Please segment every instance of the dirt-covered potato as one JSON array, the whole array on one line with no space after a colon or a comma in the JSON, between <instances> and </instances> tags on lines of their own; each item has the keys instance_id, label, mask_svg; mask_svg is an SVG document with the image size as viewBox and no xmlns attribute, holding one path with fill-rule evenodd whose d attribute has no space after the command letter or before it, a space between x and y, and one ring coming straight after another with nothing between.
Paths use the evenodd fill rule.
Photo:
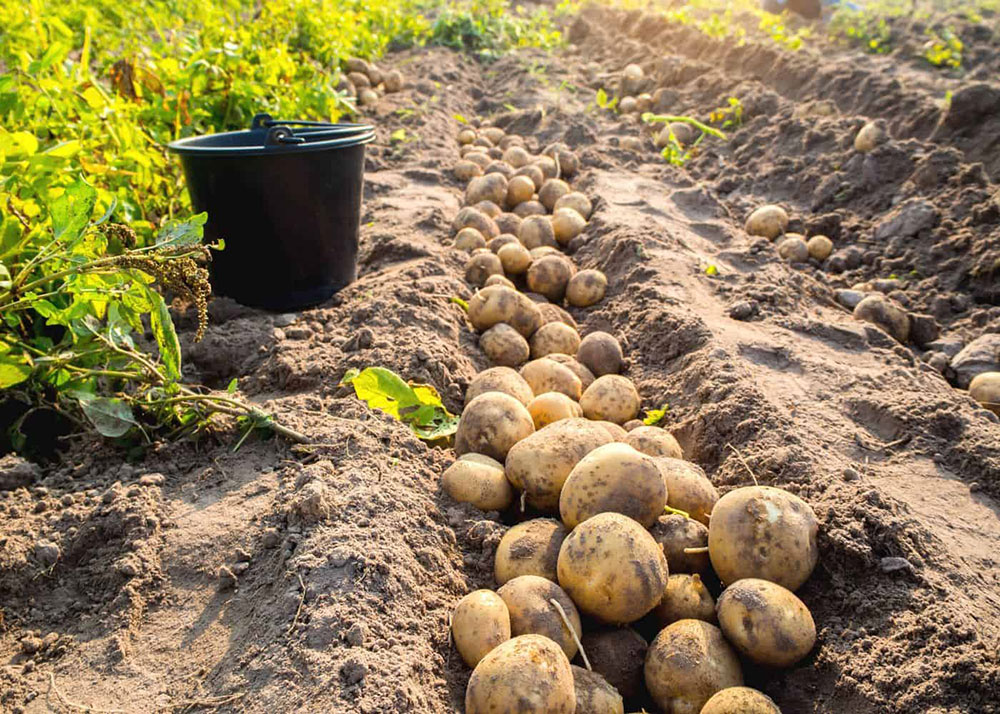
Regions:
<instances>
[{"instance_id":1,"label":"dirt-covered potato","mask_svg":"<svg viewBox=\"0 0 1000 714\"><path fill-rule=\"evenodd\" d=\"M621 695L599 674L575 665L570 665L573 673L577 706L575 714L624 714L624 703Z\"/></svg>"},{"instance_id":2,"label":"dirt-covered potato","mask_svg":"<svg viewBox=\"0 0 1000 714\"><path fill-rule=\"evenodd\" d=\"M466 227L472 227L479 231L486 239L490 239L494 238L500 234L499 229L495 221L490 218L477 209L470 206L461 209L453 220L452 227L453 232L456 233Z\"/></svg>"},{"instance_id":3,"label":"dirt-covered potato","mask_svg":"<svg viewBox=\"0 0 1000 714\"><path fill-rule=\"evenodd\" d=\"M399 70L391 70L385 73L384 80L385 91L388 93L394 93L402 90L405 82L403 75Z\"/></svg>"},{"instance_id":4,"label":"dirt-covered potato","mask_svg":"<svg viewBox=\"0 0 1000 714\"><path fill-rule=\"evenodd\" d=\"M368 88L360 88L358 94L359 104L363 107L373 107L378 103L379 95L374 89Z\"/></svg>"},{"instance_id":5,"label":"dirt-covered potato","mask_svg":"<svg viewBox=\"0 0 1000 714\"><path fill-rule=\"evenodd\" d=\"M533 163L515 170L515 176L525 176L531 179L536 192L544 184L545 176L541 168Z\"/></svg>"},{"instance_id":6,"label":"dirt-covered potato","mask_svg":"<svg viewBox=\"0 0 1000 714\"><path fill-rule=\"evenodd\" d=\"M536 188L531 178L527 176L522 175L520 176L513 176L508 182L507 188L506 205L512 207L524 202L531 200Z\"/></svg>"},{"instance_id":7,"label":"dirt-covered potato","mask_svg":"<svg viewBox=\"0 0 1000 714\"><path fill-rule=\"evenodd\" d=\"M557 581L557 561L560 548L568 532L560 521L550 518L538 518L522 522L512 527L505 533L497 547L494 569L495 579L499 586L521 575L533 575L545 578L553 582Z\"/></svg>"},{"instance_id":8,"label":"dirt-covered potato","mask_svg":"<svg viewBox=\"0 0 1000 714\"><path fill-rule=\"evenodd\" d=\"M458 651L467 665L474 668L488 653L511 638L511 627L508 608L500 596L492 591L483 589L471 592L461 599L453 610L451 622L452 636Z\"/></svg>"},{"instance_id":9,"label":"dirt-covered potato","mask_svg":"<svg viewBox=\"0 0 1000 714\"><path fill-rule=\"evenodd\" d=\"M587 224L586 220L575 210L571 208L561 208L554 211L551 221L555 238L560 245L566 246L583 231Z\"/></svg>"},{"instance_id":10,"label":"dirt-covered potato","mask_svg":"<svg viewBox=\"0 0 1000 714\"><path fill-rule=\"evenodd\" d=\"M575 153L571 151L567 145L562 143L555 143L546 147L543 151L543 155L550 157L558 163L561 176L571 177L577 173L580 165L579 160Z\"/></svg>"},{"instance_id":11,"label":"dirt-covered potato","mask_svg":"<svg viewBox=\"0 0 1000 714\"><path fill-rule=\"evenodd\" d=\"M661 548L637 521L618 513L600 513L579 524L563 542L557 564L558 581L582 611L610 624L622 624L636 621L652 610L661 599L667 580L667 564Z\"/></svg>"},{"instance_id":12,"label":"dirt-covered potato","mask_svg":"<svg viewBox=\"0 0 1000 714\"><path fill-rule=\"evenodd\" d=\"M788 226L789 218L785 210L778 205L765 205L754 210L746 220L745 229L748 234L763 236L772 240L784 233Z\"/></svg>"},{"instance_id":13,"label":"dirt-covered potato","mask_svg":"<svg viewBox=\"0 0 1000 714\"><path fill-rule=\"evenodd\" d=\"M494 253L499 254L499 250L505 245L514 244L520 245L520 242L517 237L511 234L501 233L499 236L488 241L486 247Z\"/></svg>"},{"instance_id":14,"label":"dirt-covered potato","mask_svg":"<svg viewBox=\"0 0 1000 714\"><path fill-rule=\"evenodd\" d=\"M478 135L473 144L477 146L482 147L485 149L491 149L494 145L486 138Z\"/></svg>"},{"instance_id":15,"label":"dirt-covered potato","mask_svg":"<svg viewBox=\"0 0 1000 714\"><path fill-rule=\"evenodd\" d=\"M620 372L624 361L621 345L616 338L605 332L597 331L584 336L576 355L577 359L583 364L597 377L610 374L616 374Z\"/></svg>"},{"instance_id":16,"label":"dirt-covered potato","mask_svg":"<svg viewBox=\"0 0 1000 714\"><path fill-rule=\"evenodd\" d=\"M627 434L626 430L621 426L612 422L603 420L598 420L593 422L594 423L599 425L606 430L613 440L615 441L624 443L625 438Z\"/></svg>"},{"instance_id":17,"label":"dirt-covered potato","mask_svg":"<svg viewBox=\"0 0 1000 714\"><path fill-rule=\"evenodd\" d=\"M557 200L571 192L569 185L563 180L557 178L553 178L546 181L538 192L538 199L545 207L548 211L552 211Z\"/></svg>"},{"instance_id":18,"label":"dirt-covered potato","mask_svg":"<svg viewBox=\"0 0 1000 714\"><path fill-rule=\"evenodd\" d=\"M370 63L366 73L370 81L373 88L383 83L384 79L384 73L374 63Z\"/></svg>"},{"instance_id":19,"label":"dirt-covered potato","mask_svg":"<svg viewBox=\"0 0 1000 714\"><path fill-rule=\"evenodd\" d=\"M472 179L467 186L465 194L465 204L472 205L487 200L499 205L503 204L507 194L507 179L502 173L487 173L486 175Z\"/></svg>"},{"instance_id":20,"label":"dirt-covered potato","mask_svg":"<svg viewBox=\"0 0 1000 714\"><path fill-rule=\"evenodd\" d=\"M808 245L802 236L798 234L786 234L777 247L777 251L780 257L790 262L797 263L807 262L809 255Z\"/></svg>"},{"instance_id":21,"label":"dirt-covered potato","mask_svg":"<svg viewBox=\"0 0 1000 714\"><path fill-rule=\"evenodd\" d=\"M498 147L504 151L512 146L525 146L525 142L522 136L511 134L507 134L498 142Z\"/></svg>"},{"instance_id":22,"label":"dirt-covered potato","mask_svg":"<svg viewBox=\"0 0 1000 714\"><path fill-rule=\"evenodd\" d=\"M532 417L536 430L540 429L547 425L563 419L578 418L582 417L582 410L578 403L561 393L557 392L547 392L534 398L528 405L528 410Z\"/></svg>"},{"instance_id":23,"label":"dirt-covered potato","mask_svg":"<svg viewBox=\"0 0 1000 714\"><path fill-rule=\"evenodd\" d=\"M651 534L657 542L662 545L670 573L705 573L709 567L708 552L685 552L686 549L700 549L707 548L708 540L708 529L703 523L679 514L661 515L651 529Z\"/></svg>"},{"instance_id":24,"label":"dirt-covered potato","mask_svg":"<svg viewBox=\"0 0 1000 714\"><path fill-rule=\"evenodd\" d=\"M572 263L568 257L557 248L552 246L540 246L530 250L531 255L533 260L537 260L543 257L554 256L559 258L565 261L572 266ZM541 294L542 302L548 302L548 298ZM528 292L536 295L540 295L539 293L530 291Z\"/></svg>"},{"instance_id":25,"label":"dirt-covered potato","mask_svg":"<svg viewBox=\"0 0 1000 714\"><path fill-rule=\"evenodd\" d=\"M519 239L529 250L543 246L557 247L557 244L551 220L547 215L528 215L522 222L518 235Z\"/></svg>"},{"instance_id":26,"label":"dirt-covered potato","mask_svg":"<svg viewBox=\"0 0 1000 714\"><path fill-rule=\"evenodd\" d=\"M607 278L601 271L594 269L587 269L578 272L567 282L566 293L566 298L570 305L582 308L591 306L601 301L605 297L607 286Z\"/></svg>"},{"instance_id":27,"label":"dirt-covered potato","mask_svg":"<svg viewBox=\"0 0 1000 714\"><path fill-rule=\"evenodd\" d=\"M644 690L643 671L648 644L642 636L630 627L589 629L580 640L587 655L594 672L598 673L626 699L631 700L640 696Z\"/></svg>"},{"instance_id":28,"label":"dirt-covered potato","mask_svg":"<svg viewBox=\"0 0 1000 714\"><path fill-rule=\"evenodd\" d=\"M504 130L498 127L486 127L480 130L480 134L492 142L493 144L498 146L506 134Z\"/></svg>"},{"instance_id":29,"label":"dirt-covered potato","mask_svg":"<svg viewBox=\"0 0 1000 714\"><path fill-rule=\"evenodd\" d=\"M472 253L471 252L477 249L486 247L486 240L479 230L470 226L467 226L458 231L455 237L454 248Z\"/></svg>"},{"instance_id":30,"label":"dirt-covered potato","mask_svg":"<svg viewBox=\"0 0 1000 714\"><path fill-rule=\"evenodd\" d=\"M833 243L826 235L813 235L807 242L807 250L810 258L821 262L827 259L831 254L833 250Z\"/></svg>"},{"instance_id":31,"label":"dirt-covered potato","mask_svg":"<svg viewBox=\"0 0 1000 714\"><path fill-rule=\"evenodd\" d=\"M491 201L482 201L473 206L478 210L489 217L494 220L502 213L502 209L496 204Z\"/></svg>"},{"instance_id":32,"label":"dirt-covered potato","mask_svg":"<svg viewBox=\"0 0 1000 714\"><path fill-rule=\"evenodd\" d=\"M969 385L969 394L975 401L988 410L1000 415L1000 372L984 372L974 376Z\"/></svg>"},{"instance_id":33,"label":"dirt-covered potato","mask_svg":"<svg viewBox=\"0 0 1000 714\"><path fill-rule=\"evenodd\" d=\"M490 156L477 147L470 147L471 150L466 153L463 158L468 161L474 163L484 170L493 162Z\"/></svg>"},{"instance_id":34,"label":"dirt-covered potato","mask_svg":"<svg viewBox=\"0 0 1000 714\"><path fill-rule=\"evenodd\" d=\"M523 219L533 216L547 216L547 212L544 206L536 200L533 199L519 204L512 209L512 212Z\"/></svg>"},{"instance_id":35,"label":"dirt-covered potato","mask_svg":"<svg viewBox=\"0 0 1000 714\"><path fill-rule=\"evenodd\" d=\"M502 275L495 274L489 276L484 283L485 287L497 285L501 285L512 289L516 289L516 285L506 277Z\"/></svg>"},{"instance_id":36,"label":"dirt-covered potato","mask_svg":"<svg viewBox=\"0 0 1000 714\"><path fill-rule=\"evenodd\" d=\"M610 512L623 514L649 528L663 512L667 495L663 480L654 461L626 444L612 443L596 448L576 464L563 486L560 497L560 515L567 528L571 529L595 515Z\"/></svg>"},{"instance_id":37,"label":"dirt-covered potato","mask_svg":"<svg viewBox=\"0 0 1000 714\"><path fill-rule=\"evenodd\" d=\"M492 364L508 367L517 367L526 362L530 356L530 349L527 340L515 329L504 323L499 323L482 333L478 344ZM523 382L523 377L517 376Z\"/></svg>"},{"instance_id":38,"label":"dirt-covered potato","mask_svg":"<svg viewBox=\"0 0 1000 714\"><path fill-rule=\"evenodd\" d=\"M576 321L561 307L548 302L546 301L538 304L540 310L542 315L543 324L547 324L551 322L561 322L568 325L574 329L578 329Z\"/></svg>"},{"instance_id":39,"label":"dirt-covered potato","mask_svg":"<svg viewBox=\"0 0 1000 714\"><path fill-rule=\"evenodd\" d=\"M716 624L715 601L698 574L671 573L663 597L654 611L661 624L665 626L684 619L694 619Z\"/></svg>"},{"instance_id":40,"label":"dirt-covered potato","mask_svg":"<svg viewBox=\"0 0 1000 714\"><path fill-rule=\"evenodd\" d=\"M536 304L520 292L503 286L494 286L481 289L468 301L468 316L474 328L481 332L501 322L511 325L523 336L530 337L542 323L540 311Z\"/></svg>"},{"instance_id":41,"label":"dirt-covered potato","mask_svg":"<svg viewBox=\"0 0 1000 714\"><path fill-rule=\"evenodd\" d=\"M557 165L552 157L546 156L541 156L536 158L533 164L537 166L542 170L545 180L553 179L557 177L558 173Z\"/></svg>"},{"instance_id":42,"label":"dirt-covered potato","mask_svg":"<svg viewBox=\"0 0 1000 714\"><path fill-rule=\"evenodd\" d=\"M514 172L511 166L505 162L501 161L492 161L484 170L484 175L495 173L499 174L509 181L514 176Z\"/></svg>"},{"instance_id":43,"label":"dirt-covered potato","mask_svg":"<svg viewBox=\"0 0 1000 714\"><path fill-rule=\"evenodd\" d=\"M542 325L532 336L530 342L531 355L532 359L538 359L553 353L571 355L575 354L580 343L580 337L576 330L562 322L552 322Z\"/></svg>"},{"instance_id":44,"label":"dirt-covered potato","mask_svg":"<svg viewBox=\"0 0 1000 714\"><path fill-rule=\"evenodd\" d=\"M637 112L642 113L649 112L652 107L652 96L647 91L636 95Z\"/></svg>"},{"instance_id":45,"label":"dirt-covered potato","mask_svg":"<svg viewBox=\"0 0 1000 714\"><path fill-rule=\"evenodd\" d=\"M909 314L893 300L881 294L874 294L864 298L854 307L853 317L879 326L899 342L905 343L909 340L912 324Z\"/></svg>"},{"instance_id":46,"label":"dirt-covered potato","mask_svg":"<svg viewBox=\"0 0 1000 714\"><path fill-rule=\"evenodd\" d=\"M623 115L630 115L636 113L638 110L638 100L633 96L628 95L621 98L618 104L619 113Z\"/></svg>"},{"instance_id":47,"label":"dirt-covered potato","mask_svg":"<svg viewBox=\"0 0 1000 714\"><path fill-rule=\"evenodd\" d=\"M572 263L565 256L547 255L533 261L527 270L526 277L527 283L530 290L543 295L553 303L560 303L565 295L566 287L574 272Z\"/></svg>"},{"instance_id":48,"label":"dirt-covered potato","mask_svg":"<svg viewBox=\"0 0 1000 714\"><path fill-rule=\"evenodd\" d=\"M514 213L506 212L496 218L495 221L501 234L510 234L516 238L519 232L521 223L523 219Z\"/></svg>"},{"instance_id":49,"label":"dirt-covered potato","mask_svg":"<svg viewBox=\"0 0 1000 714\"><path fill-rule=\"evenodd\" d=\"M666 457L656 457L656 461L665 482L668 493L668 505L672 508L686 512L693 519L707 525L719 498L719 494L703 470L695 464L678 458Z\"/></svg>"},{"instance_id":50,"label":"dirt-covered potato","mask_svg":"<svg viewBox=\"0 0 1000 714\"><path fill-rule=\"evenodd\" d=\"M583 391L592 384L595 378L593 374L583 365L571 355L563 353L549 353L546 357L566 366L580 378Z\"/></svg>"},{"instance_id":51,"label":"dirt-covered potato","mask_svg":"<svg viewBox=\"0 0 1000 714\"><path fill-rule=\"evenodd\" d=\"M683 452L677 441L670 432L657 426L649 426L643 425L630 431L626 439L627 443L637 450L650 456L659 457L668 457L676 459L683 459Z\"/></svg>"},{"instance_id":52,"label":"dirt-covered potato","mask_svg":"<svg viewBox=\"0 0 1000 714\"><path fill-rule=\"evenodd\" d=\"M555 422L537 431L511 448L505 463L506 476L516 488L525 492L527 503L541 510L554 511L558 508L560 492L567 477L579 460L598 447L611 442L608 433L598 425L581 418L572 418Z\"/></svg>"},{"instance_id":53,"label":"dirt-covered potato","mask_svg":"<svg viewBox=\"0 0 1000 714\"><path fill-rule=\"evenodd\" d=\"M502 511L509 507L513 500L513 489L504 474L503 464L489 457L480 454L468 453L460 457L442 474L442 489L458 503L468 503L483 511Z\"/></svg>"},{"instance_id":54,"label":"dirt-covered potato","mask_svg":"<svg viewBox=\"0 0 1000 714\"><path fill-rule=\"evenodd\" d=\"M731 583L720 596L717 609L720 626L726 637L740 653L755 663L773 667L790 667L803 658L812 650L816 640L816 628L810 611L794 593L778 584L762 579L748 578Z\"/></svg>"},{"instance_id":55,"label":"dirt-covered potato","mask_svg":"<svg viewBox=\"0 0 1000 714\"><path fill-rule=\"evenodd\" d=\"M536 396L548 392L559 392L576 401L580 400L582 392L582 384L578 376L567 367L553 360L543 357L529 362L521 368L520 374L531 387Z\"/></svg>"},{"instance_id":56,"label":"dirt-covered potato","mask_svg":"<svg viewBox=\"0 0 1000 714\"><path fill-rule=\"evenodd\" d=\"M549 638L538 635L523 635L509 640L494 649L479 662L472 674L466 690L465 714L575 714L576 704L573 677L569 662L561 648Z\"/></svg>"},{"instance_id":57,"label":"dirt-covered potato","mask_svg":"<svg viewBox=\"0 0 1000 714\"><path fill-rule=\"evenodd\" d=\"M517 399L505 393L492 391L480 395L470 401L462 413L455 436L455 452L459 455L470 453L484 454L503 462L512 446L535 432L533 422L527 408Z\"/></svg>"},{"instance_id":58,"label":"dirt-covered potato","mask_svg":"<svg viewBox=\"0 0 1000 714\"><path fill-rule=\"evenodd\" d=\"M580 192L572 191L562 196L555 202L553 212L557 211L562 208L570 208L574 210L585 219L589 219L593 209L592 203L586 195Z\"/></svg>"},{"instance_id":59,"label":"dirt-covered potato","mask_svg":"<svg viewBox=\"0 0 1000 714\"><path fill-rule=\"evenodd\" d=\"M538 634L547 637L558 644L570 660L574 657L578 649L572 634L566 626L556 607L552 605L551 600L558 602L578 637L582 636L582 627L579 614L573 602L561 587L551 580L535 575L521 575L508 581L496 591L508 607L512 635Z\"/></svg>"},{"instance_id":60,"label":"dirt-covered potato","mask_svg":"<svg viewBox=\"0 0 1000 714\"><path fill-rule=\"evenodd\" d=\"M475 177L483 175L483 167L472 161L463 159L457 162L453 169L453 173L458 180L462 181L468 181Z\"/></svg>"},{"instance_id":61,"label":"dirt-covered potato","mask_svg":"<svg viewBox=\"0 0 1000 714\"><path fill-rule=\"evenodd\" d=\"M504 270L507 275L522 275L527 271L532 262L530 251L519 242L504 245L497 251L497 255L500 260Z\"/></svg>"},{"instance_id":62,"label":"dirt-covered potato","mask_svg":"<svg viewBox=\"0 0 1000 714\"><path fill-rule=\"evenodd\" d=\"M772 581L794 591L807 580L818 560L817 536L818 524L815 514L804 500L784 490L766 486L750 486L731 490L715 504L709 526L709 552L713 568L724 583L730 584L745 578L758 578Z\"/></svg>"},{"instance_id":63,"label":"dirt-covered potato","mask_svg":"<svg viewBox=\"0 0 1000 714\"><path fill-rule=\"evenodd\" d=\"M484 251L473 255L469 259L466 264L465 273L465 280L471 284L480 287L484 285L487 278L491 275L504 275L502 263L497 255L485 249L485 245L483 245Z\"/></svg>"},{"instance_id":64,"label":"dirt-covered potato","mask_svg":"<svg viewBox=\"0 0 1000 714\"><path fill-rule=\"evenodd\" d=\"M351 83L359 92L363 89L371 89L371 82L366 73L360 72L349 72L347 76L348 79Z\"/></svg>"},{"instance_id":65,"label":"dirt-covered potato","mask_svg":"<svg viewBox=\"0 0 1000 714\"><path fill-rule=\"evenodd\" d=\"M504 151L503 160L509 164L514 169L519 169L531 163L533 156L522 146L512 146Z\"/></svg>"},{"instance_id":66,"label":"dirt-covered potato","mask_svg":"<svg viewBox=\"0 0 1000 714\"><path fill-rule=\"evenodd\" d=\"M700 714L781 714L780 710L771 698L756 690L748 687L729 687L718 692L712 696L701 710Z\"/></svg>"},{"instance_id":67,"label":"dirt-covered potato","mask_svg":"<svg viewBox=\"0 0 1000 714\"><path fill-rule=\"evenodd\" d=\"M597 378L579 399L585 415L588 419L609 421L620 425L636 417L639 412L641 401L638 393L632 381L620 375L606 374Z\"/></svg>"},{"instance_id":68,"label":"dirt-covered potato","mask_svg":"<svg viewBox=\"0 0 1000 714\"><path fill-rule=\"evenodd\" d=\"M640 427L645 426L644 422L640 419L637 418L629 421L622 425L626 432L630 432Z\"/></svg>"},{"instance_id":69,"label":"dirt-covered potato","mask_svg":"<svg viewBox=\"0 0 1000 714\"><path fill-rule=\"evenodd\" d=\"M650 646L645 662L644 675L646 686L659 708L666 714L698 714L706 702L717 692L728 687L743 685L742 671L737 655L726 641L718 627L700 620L686 619L674 623L662 629Z\"/></svg>"},{"instance_id":70,"label":"dirt-covered potato","mask_svg":"<svg viewBox=\"0 0 1000 714\"><path fill-rule=\"evenodd\" d=\"M457 138L458 144L465 145L471 144L476 140L477 136L476 132L473 129L465 128L458 132Z\"/></svg>"},{"instance_id":71,"label":"dirt-covered potato","mask_svg":"<svg viewBox=\"0 0 1000 714\"><path fill-rule=\"evenodd\" d=\"M863 126L855 137L854 143L854 147L858 152L865 153L870 152L888 140L889 136L881 124L881 122L869 122Z\"/></svg>"},{"instance_id":72,"label":"dirt-covered potato","mask_svg":"<svg viewBox=\"0 0 1000 714\"><path fill-rule=\"evenodd\" d=\"M513 397L526 406L534 399L534 394L530 387L517 371L507 366L497 366L482 371L473 378L466 391L465 404L467 405L477 397L488 392L500 392Z\"/></svg>"}]
</instances>

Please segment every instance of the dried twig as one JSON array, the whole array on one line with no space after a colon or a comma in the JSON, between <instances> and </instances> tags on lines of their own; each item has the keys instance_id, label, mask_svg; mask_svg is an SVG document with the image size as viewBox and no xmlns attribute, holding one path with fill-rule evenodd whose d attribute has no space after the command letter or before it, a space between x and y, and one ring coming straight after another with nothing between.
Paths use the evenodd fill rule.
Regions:
<instances>
[{"instance_id":1,"label":"dried twig","mask_svg":"<svg viewBox=\"0 0 1000 714\"><path fill-rule=\"evenodd\" d=\"M306 594L306 588L303 580L300 574L296 572L296 576L299 582L301 590L301 594L293 620L285 634L286 637L291 634L298 622L305 598Z\"/></svg>"},{"instance_id":2,"label":"dried twig","mask_svg":"<svg viewBox=\"0 0 1000 714\"><path fill-rule=\"evenodd\" d=\"M46 703L51 706L50 694L55 694L61 704L71 709L86 712L93 714L125 714L125 711L120 709L104 709L93 707L75 702L66 697L56 684L54 673L49 672L49 688L46 694Z\"/></svg>"},{"instance_id":3,"label":"dried twig","mask_svg":"<svg viewBox=\"0 0 1000 714\"><path fill-rule=\"evenodd\" d=\"M753 480L755 486L759 485L758 480L739 450L734 447L731 443L727 443L726 447L730 449L738 458Z\"/></svg>"},{"instance_id":4,"label":"dried twig","mask_svg":"<svg viewBox=\"0 0 1000 714\"><path fill-rule=\"evenodd\" d=\"M558 601L553 598L549 601L557 610L564 624L569 631L580 652L587 669L592 671L592 667L588 659L582 644L575 630L572 626L563 608Z\"/></svg>"}]
</instances>

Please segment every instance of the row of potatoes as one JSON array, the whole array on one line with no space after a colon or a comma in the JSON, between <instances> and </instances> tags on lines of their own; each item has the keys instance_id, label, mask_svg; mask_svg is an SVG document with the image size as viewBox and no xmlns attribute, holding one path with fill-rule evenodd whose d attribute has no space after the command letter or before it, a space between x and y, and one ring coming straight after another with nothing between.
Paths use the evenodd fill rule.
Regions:
<instances>
[{"instance_id":1,"label":"row of potatoes","mask_svg":"<svg viewBox=\"0 0 1000 714\"><path fill-rule=\"evenodd\" d=\"M810 611L793 592L808 579L818 559L816 517L805 501L781 489L756 486L736 489L721 497L702 469L684 459L681 447L669 431L637 420L642 402L633 382L623 375L623 349L613 335L595 331L581 338L572 317L559 304L577 305L567 287L581 272L558 248L573 240L551 234L555 244L537 242L542 221L555 225L560 207L576 212L585 228L593 204L564 181L580 164L570 150L556 144L534 157L521 139L494 127L462 130L458 137L463 156L455 175L468 182L464 206L454 224L456 248L472 251L467 279L479 289L468 303L468 316L492 365L471 380L455 440L457 459L442 475L442 488L454 499L487 511L536 511L559 516L531 518L509 528L498 545L495 564L496 591L479 590L466 595L453 610L451 628L457 651L473 670L466 693L466 714L542 713L624 714L626 704L651 700L668 714L768 714L780 711L766 695L743 686L741 658L770 667L790 667L812 651L817 633ZM529 268L544 260L567 266L549 291L501 259L499 271L486 274L472 266L479 256L526 249ZM510 184L532 167L545 167L540 182L529 177L538 194L510 193ZM651 643L630 626L654 621L660 630ZM716 577L727 586L716 603L703 578ZM517 208L535 201L545 210L518 215ZM597 297L579 306L599 303L608 282L603 279Z\"/></svg>"},{"instance_id":2,"label":"row of potatoes","mask_svg":"<svg viewBox=\"0 0 1000 714\"><path fill-rule=\"evenodd\" d=\"M351 96L356 98L361 107L374 107L377 103L381 93L393 93L401 91L404 86L404 77L399 70L384 71L372 62L356 57L345 60L343 68L344 73L339 82L337 88Z\"/></svg>"}]
</instances>

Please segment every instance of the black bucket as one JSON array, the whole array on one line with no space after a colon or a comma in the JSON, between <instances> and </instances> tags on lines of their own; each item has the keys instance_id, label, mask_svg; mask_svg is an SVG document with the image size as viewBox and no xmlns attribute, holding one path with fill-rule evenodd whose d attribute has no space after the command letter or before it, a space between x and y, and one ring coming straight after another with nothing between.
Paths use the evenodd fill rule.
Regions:
<instances>
[{"instance_id":1,"label":"black bucket","mask_svg":"<svg viewBox=\"0 0 1000 714\"><path fill-rule=\"evenodd\" d=\"M371 125L272 120L268 115L257 115L250 130L193 137L172 142L167 148L180 155L193 209L209 213L204 237L209 241L225 240L225 249L215 254L210 268L213 291L250 306L279 311L295 310L318 304L355 279L362 191L365 145L374 139L374 129Z\"/></svg>"}]
</instances>

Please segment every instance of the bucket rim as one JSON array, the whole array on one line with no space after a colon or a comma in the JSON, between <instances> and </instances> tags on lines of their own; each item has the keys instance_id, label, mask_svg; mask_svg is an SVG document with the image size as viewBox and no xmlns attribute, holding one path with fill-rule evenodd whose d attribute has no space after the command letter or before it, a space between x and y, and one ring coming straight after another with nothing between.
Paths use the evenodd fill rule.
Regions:
<instances>
[{"instance_id":1,"label":"bucket rim","mask_svg":"<svg viewBox=\"0 0 1000 714\"><path fill-rule=\"evenodd\" d=\"M181 156L219 157L267 156L306 153L357 146L371 143L375 138L375 127L362 123L347 126L344 136L310 141L310 135L320 134L329 135L328 131L309 130L297 132L295 136L305 139L304 143L264 145L265 133L258 130L243 130L200 135L176 140L167 144L168 150ZM254 139L245 145L228 146L215 144L221 137Z\"/></svg>"}]
</instances>

